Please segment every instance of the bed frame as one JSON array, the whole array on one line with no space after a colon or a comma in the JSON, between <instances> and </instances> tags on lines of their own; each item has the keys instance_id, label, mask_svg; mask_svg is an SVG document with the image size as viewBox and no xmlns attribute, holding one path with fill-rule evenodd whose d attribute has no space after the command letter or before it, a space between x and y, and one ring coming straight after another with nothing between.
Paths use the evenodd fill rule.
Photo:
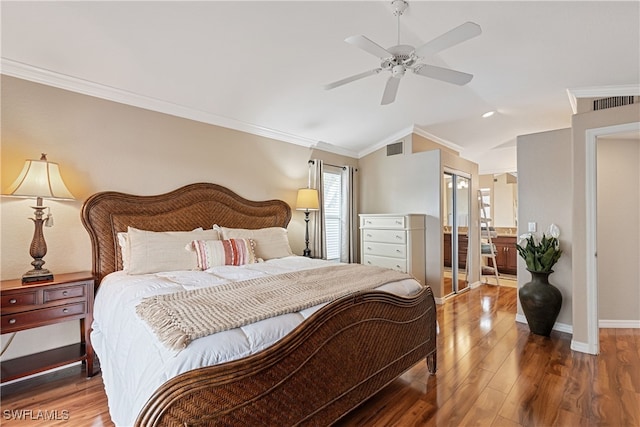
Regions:
<instances>
[{"instance_id":1,"label":"bed frame","mask_svg":"<svg viewBox=\"0 0 640 427\"><path fill-rule=\"evenodd\" d=\"M419 361L426 359L429 371L434 375L436 368L436 311L434 298L430 287L425 287L411 299L377 291L361 292L326 305L279 342L260 353L236 361L189 371L171 379L157 389L138 416L136 426L275 425L330 425L380 390ZM127 226L154 231L191 230L198 227L211 228L213 224L235 228L287 227L291 217L291 209L285 202L276 200L258 202L246 200L228 189L215 184L200 183L188 185L166 194L154 196L138 196L115 192L104 192L93 195L82 205L82 221L91 238L93 253L93 272L98 282L106 275L122 268L116 233L127 230Z\"/></svg>"}]
</instances>

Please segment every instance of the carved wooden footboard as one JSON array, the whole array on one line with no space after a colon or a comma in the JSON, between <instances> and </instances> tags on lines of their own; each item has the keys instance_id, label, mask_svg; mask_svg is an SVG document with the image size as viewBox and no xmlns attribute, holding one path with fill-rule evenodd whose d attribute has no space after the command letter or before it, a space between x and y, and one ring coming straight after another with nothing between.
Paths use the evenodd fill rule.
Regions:
<instances>
[{"instance_id":1,"label":"carved wooden footboard","mask_svg":"<svg viewBox=\"0 0 640 427\"><path fill-rule=\"evenodd\" d=\"M186 372L166 382L151 397L139 415L136 424L140 426L185 426L212 425L235 426L264 425L326 425L331 424L374 394L418 362L426 358L431 374L436 370L436 307L431 289L425 286L416 296L405 298L378 291L367 291L343 298L326 305L278 343L255 355L236 361ZM274 200L258 202L246 200L226 188L214 184L198 183L159 196L138 196L113 192L98 193L84 202L82 220L91 237L93 253L93 273L98 281L122 266L116 233L127 230L127 226L156 231L191 230L196 227L211 228L213 224L238 228L286 227L291 217L290 207L285 202Z\"/></svg>"},{"instance_id":2,"label":"carved wooden footboard","mask_svg":"<svg viewBox=\"0 0 640 427\"><path fill-rule=\"evenodd\" d=\"M382 292L367 292L344 298L324 307L279 343L256 355L226 364L194 370L174 378L163 385L150 399L137 420L137 426L200 426L211 425L234 426L265 425L281 426L298 425L329 425L384 387L416 363L427 358L430 373L436 373L436 308L431 288L425 288L413 298L403 298Z\"/></svg>"}]
</instances>

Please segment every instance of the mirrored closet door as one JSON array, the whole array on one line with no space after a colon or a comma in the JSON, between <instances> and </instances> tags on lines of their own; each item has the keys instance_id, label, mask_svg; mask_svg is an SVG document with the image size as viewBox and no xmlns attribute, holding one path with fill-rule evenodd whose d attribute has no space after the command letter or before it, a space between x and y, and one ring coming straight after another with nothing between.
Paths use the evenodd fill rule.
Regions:
<instances>
[{"instance_id":1,"label":"mirrored closet door","mask_svg":"<svg viewBox=\"0 0 640 427\"><path fill-rule=\"evenodd\" d=\"M444 296L461 292L468 288L467 271L468 260L467 256L468 250L468 240L467 235L471 212L470 207L471 181L470 176L459 172L447 171L443 177L443 231L444 271Z\"/></svg>"}]
</instances>

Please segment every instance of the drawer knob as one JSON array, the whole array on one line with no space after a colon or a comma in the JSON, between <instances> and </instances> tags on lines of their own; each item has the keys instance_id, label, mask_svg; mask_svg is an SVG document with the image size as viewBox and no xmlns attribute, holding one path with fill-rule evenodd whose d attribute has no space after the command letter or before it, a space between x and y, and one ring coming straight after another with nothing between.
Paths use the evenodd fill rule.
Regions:
<instances>
[{"instance_id":1,"label":"drawer knob","mask_svg":"<svg viewBox=\"0 0 640 427\"><path fill-rule=\"evenodd\" d=\"M367 237L371 237L373 236L369 233L368 232Z\"/></svg>"},{"instance_id":2,"label":"drawer knob","mask_svg":"<svg viewBox=\"0 0 640 427\"><path fill-rule=\"evenodd\" d=\"M402 239L402 236L398 235L396 235L397 240L398 239Z\"/></svg>"},{"instance_id":3,"label":"drawer knob","mask_svg":"<svg viewBox=\"0 0 640 427\"><path fill-rule=\"evenodd\" d=\"M63 297L64 296L67 296L68 294L68 290L67 292L66 290L62 292Z\"/></svg>"},{"instance_id":4,"label":"drawer knob","mask_svg":"<svg viewBox=\"0 0 640 427\"><path fill-rule=\"evenodd\" d=\"M398 220L396 220L395 223L399 225L403 224L402 223L402 221Z\"/></svg>"},{"instance_id":5,"label":"drawer knob","mask_svg":"<svg viewBox=\"0 0 640 427\"><path fill-rule=\"evenodd\" d=\"M11 318L10 320L9 318L9 324L14 324L16 323L16 319L15 318Z\"/></svg>"},{"instance_id":6,"label":"drawer knob","mask_svg":"<svg viewBox=\"0 0 640 427\"><path fill-rule=\"evenodd\" d=\"M64 308L63 311L63 313L68 313L69 312L68 308Z\"/></svg>"},{"instance_id":7,"label":"drawer knob","mask_svg":"<svg viewBox=\"0 0 640 427\"><path fill-rule=\"evenodd\" d=\"M10 304L14 304L17 303L17 300L14 298L10 299L9 302Z\"/></svg>"},{"instance_id":8,"label":"drawer knob","mask_svg":"<svg viewBox=\"0 0 640 427\"><path fill-rule=\"evenodd\" d=\"M366 248L369 250L373 249L369 246Z\"/></svg>"},{"instance_id":9,"label":"drawer knob","mask_svg":"<svg viewBox=\"0 0 640 427\"><path fill-rule=\"evenodd\" d=\"M400 265L396 265L397 268L400 269L401 269L401 266Z\"/></svg>"},{"instance_id":10,"label":"drawer knob","mask_svg":"<svg viewBox=\"0 0 640 427\"><path fill-rule=\"evenodd\" d=\"M400 249L396 249L397 254L398 253L401 253L402 251Z\"/></svg>"},{"instance_id":11,"label":"drawer knob","mask_svg":"<svg viewBox=\"0 0 640 427\"><path fill-rule=\"evenodd\" d=\"M371 261L367 261L368 264L372 264Z\"/></svg>"}]
</instances>

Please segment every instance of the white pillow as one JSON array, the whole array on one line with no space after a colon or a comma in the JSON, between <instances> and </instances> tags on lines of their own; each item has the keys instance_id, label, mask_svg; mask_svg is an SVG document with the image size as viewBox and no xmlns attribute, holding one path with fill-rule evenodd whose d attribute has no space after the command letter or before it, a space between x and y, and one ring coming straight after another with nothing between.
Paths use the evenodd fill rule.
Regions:
<instances>
[{"instance_id":1,"label":"white pillow","mask_svg":"<svg viewBox=\"0 0 640 427\"><path fill-rule=\"evenodd\" d=\"M266 260L275 258L279 258L294 255L289 245L287 229L279 227L273 227L258 229L239 229L219 227L222 233L222 239L251 239L255 241L255 252L257 257Z\"/></svg>"},{"instance_id":2,"label":"white pillow","mask_svg":"<svg viewBox=\"0 0 640 427\"><path fill-rule=\"evenodd\" d=\"M165 232L158 232L139 230L128 226L127 236L128 244L128 263L125 267L128 274L142 274L166 271L189 270L194 270L198 268L196 253L185 250L185 245L194 240L219 240L219 233L215 230L196 230L188 232L175 231Z\"/></svg>"}]
</instances>

